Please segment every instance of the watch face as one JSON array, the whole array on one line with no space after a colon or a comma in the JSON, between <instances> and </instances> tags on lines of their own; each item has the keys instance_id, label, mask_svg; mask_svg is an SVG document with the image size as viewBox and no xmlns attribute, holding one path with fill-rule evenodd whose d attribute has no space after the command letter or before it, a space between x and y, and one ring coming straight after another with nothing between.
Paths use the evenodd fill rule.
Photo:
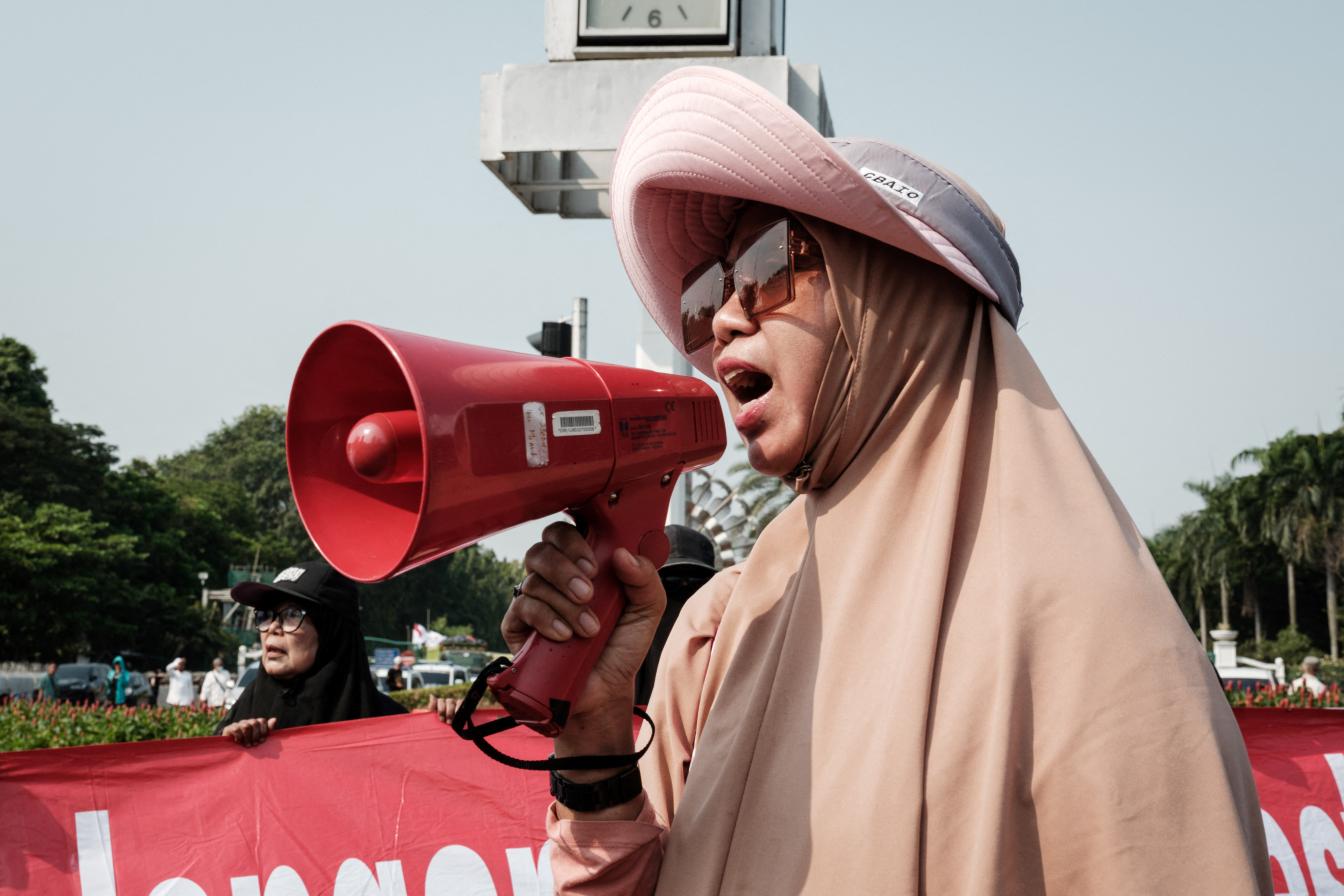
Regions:
<instances>
[{"instance_id":1,"label":"watch face","mask_svg":"<svg viewBox=\"0 0 1344 896\"><path fill-rule=\"evenodd\" d=\"M581 0L579 37L608 37L633 39L681 37L727 37L728 0L623 0Z\"/></svg>"}]
</instances>

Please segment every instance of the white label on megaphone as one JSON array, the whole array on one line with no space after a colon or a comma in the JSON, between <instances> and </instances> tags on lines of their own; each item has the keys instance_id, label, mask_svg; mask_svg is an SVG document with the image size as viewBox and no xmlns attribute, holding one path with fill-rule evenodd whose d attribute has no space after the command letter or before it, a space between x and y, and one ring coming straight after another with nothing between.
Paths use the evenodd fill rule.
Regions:
<instances>
[{"instance_id":1,"label":"white label on megaphone","mask_svg":"<svg viewBox=\"0 0 1344 896\"><path fill-rule=\"evenodd\" d=\"M544 402L527 402L522 405L526 456L528 466L534 468L548 466L549 460L546 412Z\"/></svg>"}]
</instances>

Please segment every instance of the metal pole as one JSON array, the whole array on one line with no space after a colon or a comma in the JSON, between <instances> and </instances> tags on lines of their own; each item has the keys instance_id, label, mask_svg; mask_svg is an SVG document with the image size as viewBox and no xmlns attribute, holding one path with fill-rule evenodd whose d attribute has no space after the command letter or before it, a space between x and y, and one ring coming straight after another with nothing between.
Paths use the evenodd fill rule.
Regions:
<instances>
[{"instance_id":1,"label":"metal pole","mask_svg":"<svg viewBox=\"0 0 1344 896\"><path fill-rule=\"evenodd\" d=\"M689 475L683 474L675 489L669 508L668 524L688 525L687 512L690 505L691 489L691 483ZM673 362L674 373L684 376L694 376L690 360L675 352Z\"/></svg>"},{"instance_id":2,"label":"metal pole","mask_svg":"<svg viewBox=\"0 0 1344 896\"><path fill-rule=\"evenodd\" d=\"M587 309L588 301L585 297L576 297L573 301L573 322L571 354L575 358L587 359L587 323L588 313Z\"/></svg>"}]
</instances>

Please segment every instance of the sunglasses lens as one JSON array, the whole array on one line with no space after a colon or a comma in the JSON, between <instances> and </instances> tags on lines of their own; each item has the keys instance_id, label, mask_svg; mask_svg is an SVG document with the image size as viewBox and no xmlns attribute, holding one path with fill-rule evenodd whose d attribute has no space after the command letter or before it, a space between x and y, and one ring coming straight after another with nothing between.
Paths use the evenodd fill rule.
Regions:
<instances>
[{"instance_id":1,"label":"sunglasses lens","mask_svg":"<svg viewBox=\"0 0 1344 896\"><path fill-rule=\"evenodd\" d=\"M790 258L792 253L796 271L812 270L821 267L821 259L809 235L786 218L778 221L764 229L743 248L732 268L732 280L728 279L721 261L712 259L694 269L683 278L681 307L684 350L689 354L713 341L713 317L729 298L730 289L736 289L744 312L750 318L776 309L792 301L794 297Z\"/></svg>"},{"instance_id":2,"label":"sunglasses lens","mask_svg":"<svg viewBox=\"0 0 1344 896\"><path fill-rule=\"evenodd\" d=\"M714 315L723 304L725 296L725 278L723 269L717 260L713 259L691 271L683 280L683 288L681 300L681 311L684 349L688 353L694 352L713 340L712 324Z\"/></svg>"},{"instance_id":3,"label":"sunglasses lens","mask_svg":"<svg viewBox=\"0 0 1344 896\"><path fill-rule=\"evenodd\" d=\"M781 220L767 228L743 249L734 267L734 277L745 313L751 317L776 309L792 300L792 284L789 272L789 221Z\"/></svg>"}]
</instances>

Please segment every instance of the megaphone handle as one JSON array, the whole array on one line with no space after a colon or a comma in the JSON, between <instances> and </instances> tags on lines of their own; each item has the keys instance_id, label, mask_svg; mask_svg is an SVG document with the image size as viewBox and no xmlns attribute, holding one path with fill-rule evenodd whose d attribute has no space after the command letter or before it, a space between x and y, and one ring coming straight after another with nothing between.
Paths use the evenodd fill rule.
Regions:
<instances>
[{"instance_id":1,"label":"megaphone handle","mask_svg":"<svg viewBox=\"0 0 1344 896\"><path fill-rule=\"evenodd\" d=\"M593 668L614 631L626 603L622 587L612 571L611 559L618 546L645 556L661 567L669 550L663 527L676 473L629 482L617 493L600 495L570 513L587 526L587 540L594 552L597 572L592 581L593 595L586 607L599 619L600 631L592 637L576 636L564 642L554 642L533 633L515 657L512 665L489 681L499 703L519 722L551 738L560 733Z\"/></svg>"}]
</instances>

